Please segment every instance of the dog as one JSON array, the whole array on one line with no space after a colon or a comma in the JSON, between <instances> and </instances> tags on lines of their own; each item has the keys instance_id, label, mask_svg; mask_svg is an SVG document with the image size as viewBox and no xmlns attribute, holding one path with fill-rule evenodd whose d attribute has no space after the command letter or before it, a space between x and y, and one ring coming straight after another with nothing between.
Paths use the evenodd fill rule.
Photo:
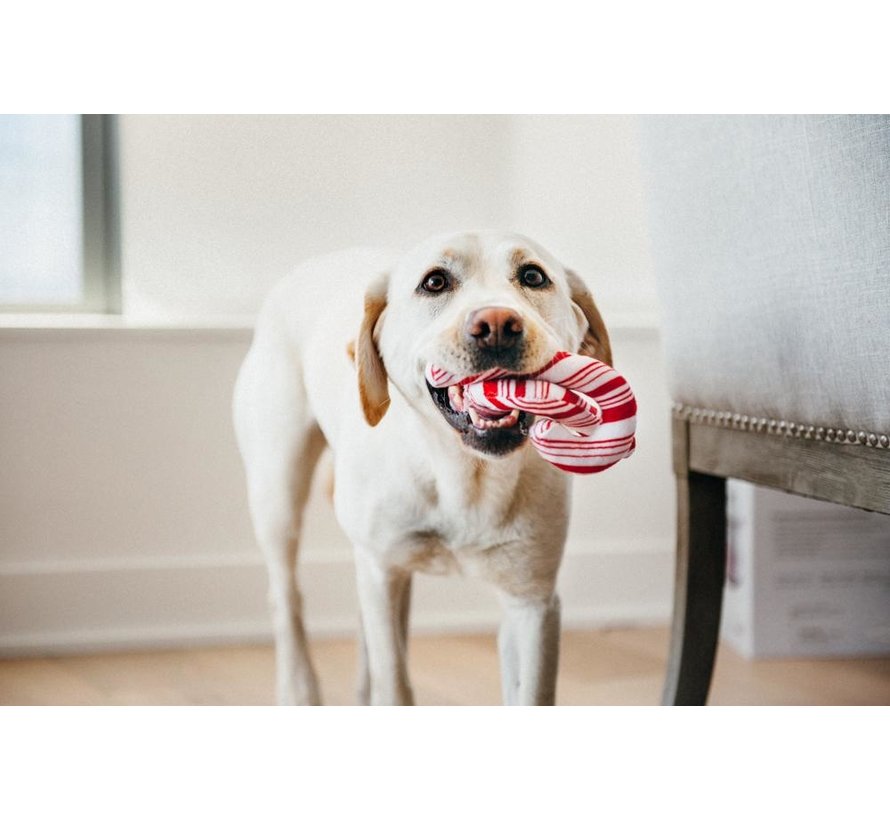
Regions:
<instances>
[{"instance_id":1,"label":"dog","mask_svg":"<svg viewBox=\"0 0 890 820\"><path fill-rule=\"evenodd\" d=\"M252 344L238 375L233 403L235 431L246 473L249 507L257 541L267 564L276 653L277 697L280 704L320 704L321 694L307 645L296 566L302 516L315 466L325 447L331 447L335 477L332 499L337 520L353 544L360 611L358 703L412 705L413 695L406 664L411 579L414 572L458 573L482 579L495 589L504 607L498 642L504 704L545 705L555 703L560 623L557 581L569 518L569 476L546 463L526 442L532 418L522 412L491 422L454 409L445 391L433 388L423 374L431 361L463 377L499 367L521 375L541 369L558 350L577 352L612 365L609 334L584 280L535 242L518 234L484 231L433 237L403 255L372 248L341 252L307 262L273 289L260 311Z\"/></svg>"}]
</instances>

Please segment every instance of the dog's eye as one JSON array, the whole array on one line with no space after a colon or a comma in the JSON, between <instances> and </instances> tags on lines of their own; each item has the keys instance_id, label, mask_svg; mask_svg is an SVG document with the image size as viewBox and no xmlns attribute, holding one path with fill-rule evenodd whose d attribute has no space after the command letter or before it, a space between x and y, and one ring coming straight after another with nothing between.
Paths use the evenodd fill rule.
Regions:
<instances>
[{"instance_id":1,"label":"dog's eye","mask_svg":"<svg viewBox=\"0 0 890 820\"><path fill-rule=\"evenodd\" d=\"M518 272L518 279L523 286L531 288L541 288L551 282L541 268L533 264L528 264L521 267Z\"/></svg>"},{"instance_id":2,"label":"dog's eye","mask_svg":"<svg viewBox=\"0 0 890 820\"><path fill-rule=\"evenodd\" d=\"M421 284L421 289L429 293L440 293L450 289L451 285L451 280L449 275L446 271L437 269L426 274Z\"/></svg>"}]
</instances>

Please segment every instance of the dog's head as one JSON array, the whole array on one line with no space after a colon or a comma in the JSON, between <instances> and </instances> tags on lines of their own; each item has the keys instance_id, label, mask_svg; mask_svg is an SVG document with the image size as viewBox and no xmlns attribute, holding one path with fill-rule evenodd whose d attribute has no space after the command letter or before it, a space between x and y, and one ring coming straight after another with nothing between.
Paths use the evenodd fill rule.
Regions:
<instances>
[{"instance_id":1,"label":"dog's head","mask_svg":"<svg viewBox=\"0 0 890 820\"><path fill-rule=\"evenodd\" d=\"M427 383L424 372L430 362L462 378L497 367L519 374L541 370L558 350L576 351L611 364L609 336L591 295L582 280L536 243L520 235L487 232L458 234L429 240L408 253L391 272L379 276L366 293L364 319L354 348L362 407L368 423L376 426L389 407L389 384L393 385L417 411L430 417L431 424L446 422L458 433L464 445L483 455L500 456L513 451L525 441L531 421L524 413L485 419L463 409L459 389L436 389Z\"/></svg>"}]
</instances>

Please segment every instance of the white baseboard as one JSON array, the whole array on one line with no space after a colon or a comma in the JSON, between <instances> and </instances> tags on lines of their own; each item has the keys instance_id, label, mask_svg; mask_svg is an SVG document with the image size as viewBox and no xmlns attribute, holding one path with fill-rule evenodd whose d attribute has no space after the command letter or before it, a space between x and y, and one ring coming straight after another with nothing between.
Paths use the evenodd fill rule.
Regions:
<instances>
[{"instance_id":1,"label":"white baseboard","mask_svg":"<svg viewBox=\"0 0 890 820\"><path fill-rule=\"evenodd\" d=\"M266 574L258 553L229 556L182 557L153 560L37 563L0 566L0 654L6 656L88 652L258 642L272 639L266 605ZM668 546L661 543L627 543L606 552L592 548L567 550L560 578L564 625L569 628L656 623L668 620L673 558ZM492 632L499 621L499 607L490 589L472 579L418 576L413 596L412 631L420 633ZM347 551L333 551L305 554L300 567L307 629L315 637L352 636L358 619L352 557Z\"/></svg>"}]
</instances>

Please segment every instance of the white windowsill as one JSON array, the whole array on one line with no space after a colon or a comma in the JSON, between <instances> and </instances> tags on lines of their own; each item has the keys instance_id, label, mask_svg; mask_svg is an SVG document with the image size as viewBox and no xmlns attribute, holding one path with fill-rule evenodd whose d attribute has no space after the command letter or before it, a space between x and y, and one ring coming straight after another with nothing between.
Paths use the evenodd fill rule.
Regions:
<instances>
[{"instance_id":1,"label":"white windowsill","mask_svg":"<svg viewBox=\"0 0 890 820\"><path fill-rule=\"evenodd\" d=\"M0 314L0 338L13 339L43 339L60 340L73 337L82 338L91 336L104 338L121 335L160 338L185 335L205 337L250 338L253 332L254 316L242 316L176 317L166 320L103 314L66 314L33 313L29 314Z\"/></svg>"}]
</instances>

